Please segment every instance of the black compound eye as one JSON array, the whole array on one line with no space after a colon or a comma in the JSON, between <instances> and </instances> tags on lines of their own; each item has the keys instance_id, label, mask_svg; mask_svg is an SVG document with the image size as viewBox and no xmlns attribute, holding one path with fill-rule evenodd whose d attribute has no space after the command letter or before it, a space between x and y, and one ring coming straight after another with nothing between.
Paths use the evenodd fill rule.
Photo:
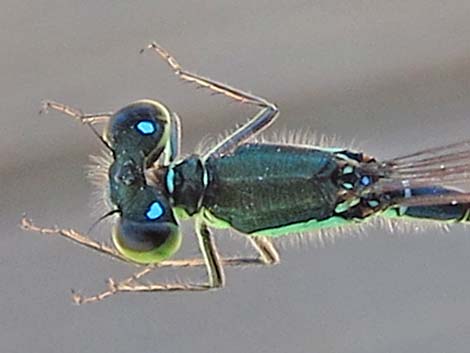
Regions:
<instances>
[{"instance_id":1,"label":"black compound eye","mask_svg":"<svg viewBox=\"0 0 470 353\"><path fill-rule=\"evenodd\" d=\"M130 202L124 202L121 206L121 216L119 222L115 226L113 230L113 239L115 246L122 255L135 262L146 264L159 262L171 256L179 249L181 242L181 236L177 222L174 216L170 205L166 197L156 188L150 186L138 187L132 192L126 195L125 199Z\"/></svg>"},{"instance_id":2,"label":"black compound eye","mask_svg":"<svg viewBox=\"0 0 470 353\"><path fill-rule=\"evenodd\" d=\"M181 242L181 234L177 224L169 222L138 222L125 219L121 219L119 223L114 227L113 234L113 240L115 245L119 252L127 258L135 262L145 264L158 263L170 257L179 249Z\"/></svg>"},{"instance_id":3,"label":"black compound eye","mask_svg":"<svg viewBox=\"0 0 470 353\"><path fill-rule=\"evenodd\" d=\"M117 156L122 155L127 155L137 159L147 158L147 165L152 164L160 155L168 142L169 138L171 115L169 110L165 106L158 102L149 100L141 100L133 103L121 109L114 114L109 121L105 131L105 137Z\"/></svg>"}]
</instances>

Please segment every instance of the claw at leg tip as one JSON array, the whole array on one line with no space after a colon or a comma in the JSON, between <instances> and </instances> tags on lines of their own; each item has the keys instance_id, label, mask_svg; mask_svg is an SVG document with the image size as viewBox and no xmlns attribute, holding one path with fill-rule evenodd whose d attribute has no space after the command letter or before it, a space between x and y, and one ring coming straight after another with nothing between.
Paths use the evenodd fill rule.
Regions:
<instances>
[{"instance_id":1,"label":"claw at leg tip","mask_svg":"<svg viewBox=\"0 0 470 353\"><path fill-rule=\"evenodd\" d=\"M139 54L141 54L145 52L145 51L150 49L155 48L155 44L153 41L152 43L147 45L146 47L142 48L139 50Z\"/></svg>"},{"instance_id":2,"label":"claw at leg tip","mask_svg":"<svg viewBox=\"0 0 470 353\"><path fill-rule=\"evenodd\" d=\"M106 283L110 291L113 293L117 292L117 285L113 278L112 279L111 277L106 280Z\"/></svg>"},{"instance_id":3,"label":"claw at leg tip","mask_svg":"<svg viewBox=\"0 0 470 353\"><path fill-rule=\"evenodd\" d=\"M32 221L26 217L26 214L23 214L20 225L21 229L26 230L30 230L32 226Z\"/></svg>"},{"instance_id":4,"label":"claw at leg tip","mask_svg":"<svg viewBox=\"0 0 470 353\"><path fill-rule=\"evenodd\" d=\"M73 289L71 289L72 296L72 300L74 304L79 305L83 303L83 297L79 294Z\"/></svg>"},{"instance_id":5,"label":"claw at leg tip","mask_svg":"<svg viewBox=\"0 0 470 353\"><path fill-rule=\"evenodd\" d=\"M41 107L38 113L40 114L38 115L46 114L48 113L49 107L50 106L49 101L45 100L44 99L41 103Z\"/></svg>"}]
</instances>

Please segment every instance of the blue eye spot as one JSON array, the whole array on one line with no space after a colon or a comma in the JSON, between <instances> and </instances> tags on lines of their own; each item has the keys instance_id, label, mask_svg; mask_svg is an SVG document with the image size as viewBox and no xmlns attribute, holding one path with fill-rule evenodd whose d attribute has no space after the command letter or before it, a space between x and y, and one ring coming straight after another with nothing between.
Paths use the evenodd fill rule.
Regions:
<instances>
[{"instance_id":1,"label":"blue eye spot","mask_svg":"<svg viewBox=\"0 0 470 353\"><path fill-rule=\"evenodd\" d=\"M164 212L164 211L161 205L158 201L154 201L150 206L146 214L146 217L151 220L155 220L162 216Z\"/></svg>"},{"instance_id":2,"label":"blue eye spot","mask_svg":"<svg viewBox=\"0 0 470 353\"><path fill-rule=\"evenodd\" d=\"M153 122L143 120L145 121L140 121L136 126L136 128L140 133L144 135L148 135L153 134L156 130L156 128Z\"/></svg>"},{"instance_id":3,"label":"blue eye spot","mask_svg":"<svg viewBox=\"0 0 470 353\"><path fill-rule=\"evenodd\" d=\"M370 184L371 182L371 178L368 176L363 176L360 180L361 184L364 186L366 186Z\"/></svg>"}]
</instances>

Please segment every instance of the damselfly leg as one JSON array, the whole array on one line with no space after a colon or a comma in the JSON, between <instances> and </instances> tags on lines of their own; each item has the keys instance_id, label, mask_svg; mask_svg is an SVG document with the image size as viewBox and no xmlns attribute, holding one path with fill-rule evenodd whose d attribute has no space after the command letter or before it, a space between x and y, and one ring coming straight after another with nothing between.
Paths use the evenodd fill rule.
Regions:
<instances>
[{"instance_id":1,"label":"damselfly leg","mask_svg":"<svg viewBox=\"0 0 470 353\"><path fill-rule=\"evenodd\" d=\"M197 84L214 92L222 94L229 98L242 103L258 106L262 109L246 123L237 129L208 152L205 157L221 155L230 151L242 143L252 138L265 129L277 118L279 111L276 105L263 98L214 80L191 72L184 69L168 51L155 42L148 45L146 49L153 49L159 56L165 60L176 75L183 80Z\"/></svg>"},{"instance_id":2,"label":"damselfly leg","mask_svg":"<svg viewBox=\"0 0 470 353\"><path fill-rule=\"evenodd\" d=\"M111 149L100 133L95 128L94 124L103 123L107 122L110 118L114 112L106 112L98 113L84 114L81 110L68 105L53 101L47 100L42 102L42 107L39 113L44 114L50 110L54 110L58 112L62 113L71 117L90 127L91 130L96 137L104 144L107 149Z\"/></svg>"},{"instance_id":3,"label":"damselfly leg","mask_svg":"<svg viewBox=\"0 0 470 353\"><path fill-rule=\"evenodd\" d=\"M268 240L262 237L249 237L250 243L257 253L258 257L232 257L220 258L210 231L205 224L196 225L196 233L203 258L168 260L142 268L128 278L117 282L113 278L108 279L108 289L96 295L90 296L82 296L74 291L73 298L75 303L79 304L99 301L119 292L180 291L200 291L221 287L224 283L223 266L235 266L233 267L256 265L276 265L279 261L279 255L273 244ZM72 229L50 228L37 226L29 219L23 217L21 224L23 230L36 232L47 235L64 237L75 243L103 254L113 259L131 263L111 246L97 241ZM188 268L206 266L209 279L208 283L198 284L177 284L139 283L138 280L159 268Z\"/></svg>"},{"instance_id":4,"label":"damselfly leg","mask_svg":"<svg viewBox=\"0 0 470 353\"><path fill-rule=\"evenodd\" d=\"M208 282L190 284L176 283L169 284L151 283L144 283L139 280L157 268L161 268L166 262L175 263L179 261L166 261L160 264L148 266L129 277L119 282L115 282L112 278L108 280L108 289L96 295L87 297L74 293L73 298L76 304L97 302L120 292L163 292L186 291L204 291L223 287L225 283L225 278L223 265L247 265L249 260L252 263L269 265L276 264L279 260L279 256L274 246L267 240L261 237L250 237L253 247L259 252L259 258L253 259L220 259L212 234L206 224L202 221L196 219L195 229L199 244L200 250L203 255L203 262L199 260L198 265L205 264L208 276ZM180 260L182 265L185 260ZM184 267L197 266L194 265Z\"/></svg>"},{"instance_id":5,"label":"damselfly leg","mask_svg":"<svg viewBox=\"0 0 470 353\"><path fill-rule=\"evenodd\" d=\"M42 107L40 111L40 115L46 113L50 110L54 110L62 113L78 120L84 124L90 124L103 123L107 121L111 116L114 112L106 112L89 114L85 114L80 110L71 106L57 102L49 100L42 101Z\"/></svg>"},{"instance_id":6,"label":"damselfly leg","mask_svg":"<svg viewBox=\"0 0 470 353\"><path fill-rule=\"evenodd\" d=\"M222 258L219 254L208 226L201 215L195 215L195 231L202 255L200 259L165 260L140 269L133 276L117 282L112 279L108 281L108 290L94 296L84 297L74 293L74 300L78 303L96 302L120 292L190 291L202 291L222 287L225 282L223 266L264 265L271 265L279 262L279 255L275 247L270 240L260 236L246 235L259 256L253 258L247 257ZM231 99L242 103L256 106L261 109L244 124L210 150L202 159L217 158L234 151L237 147L248 141L269 126L278 117L278 108L272 103L263 98L230 86L190 72L181 67L174 57L156 43L152 43L147 48L155 51L160 57L164 59L176 75L183 80L194 83L215 93L222 94ZM168 284L150 283L142 283L142 278L157 268L166 267L195 267L204 265L209 279L205 282L188 284L172 283ZM35 231L46 234L63 236L76 243L116 259L129 262L128 258L112 247L94 240L87 236L70 229L46 228L36 226L30 221L25 218L21 224L24 229ZM72 117L89 126L109 150L114 153L111 141L96 131L94 124L107 122L115 113L84 114L80 110L67 105L51 101L45 101L42 112L50 109L60 112ZM170 112L170 121L171 129L169 133L168 142L163 149L163 157L157 161L157 166L166 167L175 162L179 155L181 140L180 120L175 113ZM146 121L138 131L145 135L155 131ZM153 106L164 107L157 103Z\"/></svg>"}]
</instances>

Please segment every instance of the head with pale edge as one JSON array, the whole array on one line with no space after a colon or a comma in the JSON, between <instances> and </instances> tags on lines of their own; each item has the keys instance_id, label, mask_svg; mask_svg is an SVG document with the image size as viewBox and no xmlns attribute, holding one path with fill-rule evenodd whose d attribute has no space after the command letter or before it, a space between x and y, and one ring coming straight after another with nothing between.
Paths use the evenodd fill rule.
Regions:
<instances>
[{"instance_id":1,"label":"head with pale edge","mask_svg":"<svg viewBox=\"0 0 470 353\"><path fill-rule=\"evenodd\" d=\"M178 224L172 210L168 196L162 186L149 185L145 176L145 170L158 160L169 143L171 117L171 113L165 106L158 102L150 100L142 100L130 104L113 114L105 129L104 139L112 150L114 159L109 169L109 198L119 214L119 219L113 228L113 242L118 251L124 256L134 262L146 264L160 262L174 254L179 248L181 241L181 236Z\"/></svg>"}]
</instances>

